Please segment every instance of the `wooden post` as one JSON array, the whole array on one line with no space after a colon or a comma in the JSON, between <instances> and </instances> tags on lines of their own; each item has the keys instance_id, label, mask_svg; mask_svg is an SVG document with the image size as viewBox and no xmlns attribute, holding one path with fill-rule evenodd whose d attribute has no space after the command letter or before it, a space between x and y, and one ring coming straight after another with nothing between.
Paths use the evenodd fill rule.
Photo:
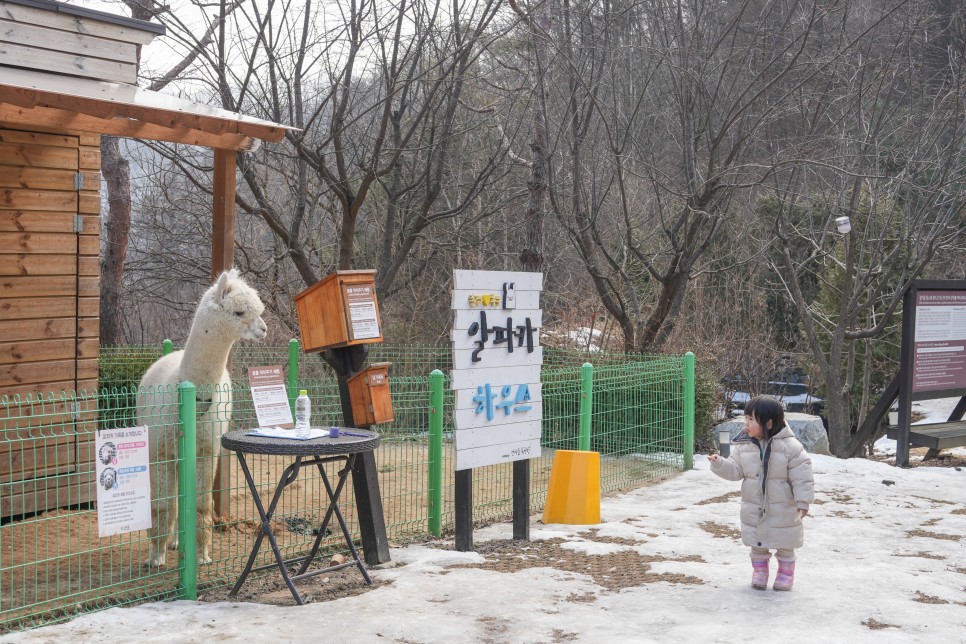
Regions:
<instances>
[{"instance_id":1,"label":"wooden post","mask_svg":"<svg viewBox=\"0 0 966 644\"><path fill-rule=\"evenodd\" d=\"M214 166L212 228L212 254L211 269L212 283L221 272L231 269L233 262L236 182L236 151L216 148L214 152Z\"/></svg>"},{"instance_id":2,"label":"wooden post","mask_svg":"<svg viewBox=\"0 0 966 644\"><path fill-rule=\"evenodd\" d=\"M513 539L529 541L530 495L530 459L513 461L512 492L513 498L512 502L513 506Z\"/></svg>"},{"instance_id":3,"label":"wooden post","mask_svg":"<svg viewBox=\"0 0 966 644\"><path fill-rule=\"evenodd\" d=\"M473 551L472 486L472 469L456 470L454 495L455 509L455 547L457 551L464 552Z\"/></svg>"},{"instance_id":4,"label":"wooden post","mask_svg":"<svg viewBox=\"0 0 966 644\"><path fill-rule=\"evenodd\" d=\"M909 467L909 435L911 422L912 386L913 382L915 329L916 286L914 282L904 293L900 356L898 400L898 420L896 434L896 458L895 465L899 467Z\"/></svg>"},{"instance_id":5,"label":"wooden post","mask_svg":"<svg viewBox=\"0 0 966 644\"><path fill-rule=\"evenodd\" d=\"M357 454L353 464L352 481L365 560L368 565L375 565L391 561L377 470L373 451ZM328 349L323 352L322 357L336 372L344 423L348 427L370 428L356 423L352 409L348 380L362 369L369 349L369 345L362 344Z\"/></svg>"},{"instance_id":6,"label":"wooden post","mask_svg":"<svg viewBox=\"0 0 966 644\"><path fill-rule=\"evenodd\" d=\"M236 175L236 150L214 148L214 167L212 213L211 277L213 282L220 273L231 268L233 263L235 211ZM213 506L215 517L227 517L229 513L230 490L229 467L230 453L222 452L217 460L214 479Z\"/></svg>"}]
</instances>

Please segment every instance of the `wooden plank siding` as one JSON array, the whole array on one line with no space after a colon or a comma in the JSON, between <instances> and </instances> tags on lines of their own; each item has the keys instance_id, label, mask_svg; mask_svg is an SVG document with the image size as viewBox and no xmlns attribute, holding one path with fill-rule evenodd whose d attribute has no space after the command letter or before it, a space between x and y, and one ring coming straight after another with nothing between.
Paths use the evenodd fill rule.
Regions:
<instances>
[{"instance_id":1,"label":"wooden plank siding","mask_svg":"<svg viewBox=\"0 0 966 644\"><path fill-rule=\"evenodd\" d=\"M0 209L0 232L45 233L59 233L72 234L74 225L74 213L63 212L30 211L11 209Z\"/></svg>"},{"instance_id":2,"label":"wooden plank siding","mask_svg":"<svg viewBox=\"0 0 966 644\"><path fill-rule=\"evenodd\" d=\"M79 56L42 48L21 45L5 42L0 44L0 64L15 67L27 67L62 74L132 84L136 84L136 65L128 63L116 62L88 56Z\"/></svg>"},{"instance_id":3,"label":"wooden plank siding","mask_svg":"<svg viewBox=\"0 0 966 644\"><path fill-rule=\"evenodd\" d=\"M0 29L3 33L3 42L48 49L55 47L61 52L70 54L117 61L135 65L137 61L135 48L125 43L76 32L67 32L54 28L14 22L6 19L0 13Z\"/></svg>"},{"instance_id":4,"label":"wooden plank siding","mask_svg":"<svg viewBox=\"0 0 966 644\"><path fill-rule=\"evenodd\" d=\"M0 165L19 167L44 168L77 171L78 167L78 159L77 144L71 147L56 147L41 143L12 142L0 141Z\"/></svg>"},{"instance_id":5,"label":"wooden plank siding","mask_svg":"<svg viewBox=\"0 0 966 644\"><path fill-rule=\"evenodd\" d=\"M95 499L95 474L92 463L88 468L81 472L35 479L12 484L8 495L0 496L0 517L18 517L55 508L85 504ZM91 461L90 456L86 460Z\"/></svg>"},{"instance_id":6,"label":"wooden plank siding","mask_svg":"<svg viewBox=\"0 0 966 644\"><path fill-rule=\"evenodd\" d=\"M96 392L98 380L100 209L100 135L27 131L0 128L0 398L7 397L9 406L0 406L0 483L6 483L8 493L0 501L0 516L9 516L87 502L93 488L85 483L93 467L88 446L97 425L97 397L83 400L83 411L71 410L70 391ZM4 7L24 8L0 1L0 24Z\"/></svg>"},{"instance_id":7,"label":"wooden plank siding","mask_svg":"<svg viewBox=\"0 0 966 644\"><path fill-rule=\"evenodd\" d=\"M101 39L107 39L135 45L139 44L144 45L152 41L156 34L130 26L100 21L90 18L80 18L74 15L0 1L0 16L5 20L22 24L44 26L70 34L82 34Z\"/></svg>"}]
</instances>

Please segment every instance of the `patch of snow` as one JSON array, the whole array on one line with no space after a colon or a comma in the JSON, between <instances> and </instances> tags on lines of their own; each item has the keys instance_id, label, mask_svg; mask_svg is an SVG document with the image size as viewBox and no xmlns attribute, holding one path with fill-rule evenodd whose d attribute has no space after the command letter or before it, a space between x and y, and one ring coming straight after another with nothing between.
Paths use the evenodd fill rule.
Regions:
<instances>
[{"instance_id":1,"label":"patch of snow","mask_svg":"<svg viewBox=\"0 0 966 644\"><path fill-rule=\"evenodd\" d=\"M405 642L438 643L489 641L514 642L751 642L884 644L918 642L966 642L966 470L932 467L900 469L875 461L812 455L817 500L806 519L805 546L800 549L793 592L753 591L748 551L737 539L708 532L709 526L738 529L739 499L726 495L740 488L711 474L706 456L695 455L695 469L602 501L599 526L543 525L535 515L530 523L532 540L562 538L567 548L590 558L628 548L646 557L669 559L651 564L650 572L696 577L702 583L677 583L660 580L612 591L599 586L591 576L554 569L554 562L512 573L448 566L480 563L483 556L418 544L390 551L396 566L371 571L373 577L390 582L361 595L301 606L282 607L245 603L168 602L113 609L76 618L72 622L4 636L0 642L100 641L179 642L323 641L331 643ZM474 542L511 538L513 526L505 522L474 531ZM630 540L630 544L612 543L612 537Z\"/></svg>"}]
</instances>

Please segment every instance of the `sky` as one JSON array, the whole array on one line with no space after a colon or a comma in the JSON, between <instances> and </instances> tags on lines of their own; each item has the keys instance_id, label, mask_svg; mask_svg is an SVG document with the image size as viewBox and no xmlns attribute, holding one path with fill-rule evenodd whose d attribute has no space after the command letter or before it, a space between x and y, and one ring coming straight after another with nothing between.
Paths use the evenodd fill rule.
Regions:
<instances>
[{"instance_id":1,"label":"sky","mask_svg":"<svg viewBox=\"0 0 966 644\"><path fill-rule=\"evenodd\" d=\"M803 642L895 643L922 642L966 643L966 468L919 466L905 470L871 460L812 455L817 500L806 519L805 546L799 549L795 585L791 592L753 591L747 548L729 534L738 529L738 485L711 474L706 456L696 455L694 469L601 502L601 524L590 526L544 525L532 517L530 549L517 554L535 566L514 572L477 568L485 559L479 552L454 552L451 539L391 549L392 567L370 571L375 579L388 582L362 595L302 606L281 607L246 603L158 602L90 614L69 622L0 638L0 642L101 641L135 640L142 642L276 641L433 643L438 642ZM513 536L509 523L475 530L474 543L481 552L488 542ZM561 558L600 563L594 576L562 569ZM646 574L628 576L622 564L635 559L652 562ZM944 420L951 402L929 412L932 420ZM884 438L876 444L879 452L894 452L895 443ZM966 457L966 447L951 451Z\"/></svg>"}]
</instances>

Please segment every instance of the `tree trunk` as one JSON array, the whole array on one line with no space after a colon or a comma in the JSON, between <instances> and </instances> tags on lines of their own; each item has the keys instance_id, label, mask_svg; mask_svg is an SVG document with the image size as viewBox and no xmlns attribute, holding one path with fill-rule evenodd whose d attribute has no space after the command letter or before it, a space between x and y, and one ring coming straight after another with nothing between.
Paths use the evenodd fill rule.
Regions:
<instances>
[{"instance_id":1,"label":"tree trunk","mask_svg":"<svg viewBox=\"0 0 966 644\"><path fill-rule=\"evenodd\" d=\"M827 379L826 411L829 425L828 434L832 454L840 458L848 458L847 449L851 437L850 400L848 391L844 391L839 377L835 376Z\"/></svg>"},{"instance_id":2,"label":"tree trunk","mask_svg":"<svg viewBox=\"0 0 966 644\"><path fill-rule=\"evenodd\" d=\"M546 94L545 81L547 54L546 40L549 27L549 20L545 3L538 3L531 20L531 40L534 50L533 71L535 75L531 138L532 162L531 176L527 184L529 195L526 216L527 225L526 234L526 245L521 253L520 260L524 271L537 272L542 271L544 259L544 220L548 183L548 147L546 116Z\"/></svg>"},{"instance_id":3,"label":"tree trunk","mask_svg":"<svg viewBox=\"0 0 966 644\"><path fill-rule=\"evenodd\" d=\"M106 242L101 258L100 273L100 345L115 345L123 342L123 331L121 321L121 300L123 288L124 265L129 237L131 218L130 172L128 160L121 155L118 137L103 136L101 140L102 172L107 185L108 205L108 218L105 226Z\"/></svg>"}]
</instances>

